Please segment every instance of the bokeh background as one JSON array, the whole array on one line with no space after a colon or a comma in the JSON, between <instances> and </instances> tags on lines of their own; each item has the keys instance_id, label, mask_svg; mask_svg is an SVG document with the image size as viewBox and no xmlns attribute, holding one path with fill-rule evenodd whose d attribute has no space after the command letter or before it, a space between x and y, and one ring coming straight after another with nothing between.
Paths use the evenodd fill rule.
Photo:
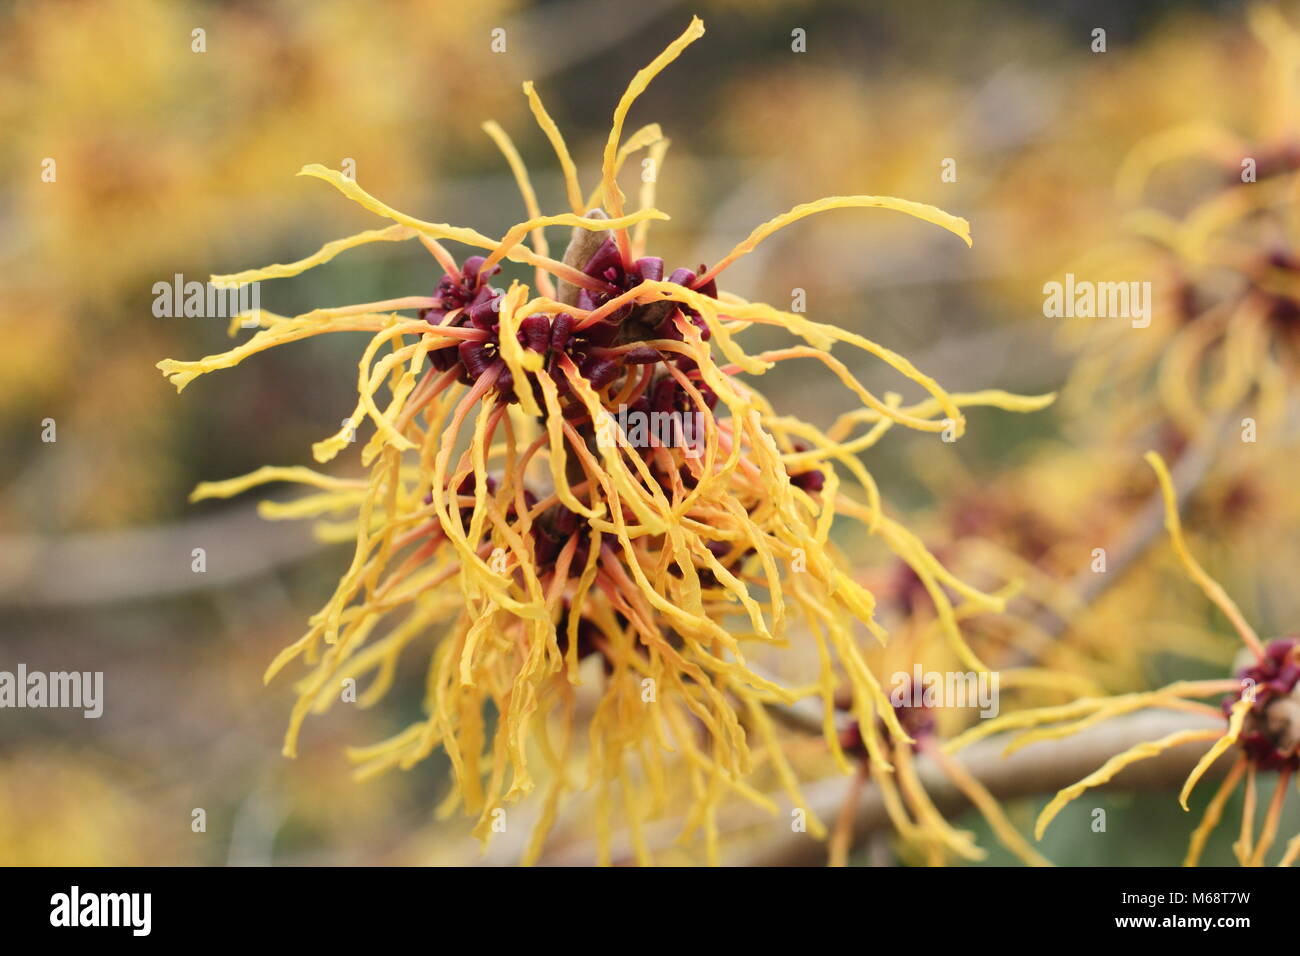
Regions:
<instances>
[{"instance_id":1,"label":"bokeh background","mask_svg":"<svg viewBox=\"0 0 1300 956\"><path fill-rule=\"evenodd\" d=\"M153 367L162 357L191 358L228 348L223 320L154 317L153 283L292 260L376 222L318 182L293 176L303 163L354 164L367 191L412 214L499 234L525 216L508 169L478 124L493 117L514 136L548 210L563 198L552 154L530 119L519 83L535 80L591 187L611 112L627 80L699 13L709 30L638 102L630 124L659 121L671 140L657 201L674 219L653 229L654 251L675 265L714 261L760 221L823 194L885 193L936 204L973 222L974 248L900 217L839 212L789 229L728 271L727 288L783 307L800 287L814 316L873 336L955 390L996 387L1029 393L1059 388L1072 366L1058 323L1043 317L1041 285L1116 230L1115 174L1134 143L1153 131L1205 115L1248 129L1264 78L1237 3L1032 2L644 0L640 2L194 2L190 0L19 0L0 19L0 669L104 671L107 706L98 721L60 710L0 712L0 864L345 864L474 862L479 857L464 820L434 820L448 768L438 755L409 772L357 785L342 750L395 732L419 712L421 673L414 667L378 709L341 708L309 724L296 762L278 754L292 695L284 682L263 689L260 673L330 592L346 556L300 527L260 522L252 498L190 506L185 497L198 481L239 475L263 464L310 464L310 447L351 411L358 339L337 335L274 351L176 392ZM1126 467L1070 451L1094 422L1057 410L1025 417L975 410L956 458L899 434L869 460L892 507L932 529L931 546L943 546L943 505L961 493L1045 501L1065 545L1051 560L1078 567L1067 533L1087 502L1058 497L1042 449L1059 448L1058 471ZM1103 621L1111 625L1138 609L1197 649L1174 657L1093 654L1100 679L1121 690L1174 674L1221 673L1233 646L1165 560L1155 560ZM438 276L415 244L379 244L294 280L263 284L262 305L277 313L430 292ZM1220 532L1214 565L1264 633L1281 633L1296 609L1294 594L1249 572L1266 564L1274 581L1297 566L1258 495ZM1148 863L1178 859L1187 824L1167 795L1103 797L1119 809L1107 840L1059 835L1046 851L1061 863ZM852 398L804 367L778 369L764 387L778 407L824 425ZM898 380L869 365L853 370L874 388L903 390ZM1093 28L1107 29L1107 53L1090 50ZM192 548L207 550L207 572L191 571ZM193 808L207 811L206 833L191 831ZM793 29L806 30L807 52L791 52ZM944 159L956 159L956 182L940 180ZM505 29L506 52L490 49L495 28ZM56 422L57 442L41 441L45 419ZM55 160L56 181L42 181L44 160Z\"/></svg>"}]
</instances>

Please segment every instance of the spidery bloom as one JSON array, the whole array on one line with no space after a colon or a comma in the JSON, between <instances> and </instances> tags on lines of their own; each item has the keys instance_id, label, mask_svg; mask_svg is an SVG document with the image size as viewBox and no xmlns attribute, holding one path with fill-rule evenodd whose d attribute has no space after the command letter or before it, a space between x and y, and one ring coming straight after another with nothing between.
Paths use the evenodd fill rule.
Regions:
<instances>
[{"instance_id":1,"label":"spidery bloom","mask_svg":"<svg viewBox=\"0 0 1300 956\"><path fill-rule=\"evenodd\" d=\"M1177 682L1154 691L1099 698L1085 698L1066 705L1022 711L990 721L951 742L948 749L957 750L979 738L1003 730L1023 730L1010 744L1011 750L1039 740L1060 739L1117 716L1151 707L1170 708L1222 719L1224 727L1180 730L1154 741L1143 742L1109 759L1101 768L1058 793L1041 812L1035 830L1037 838L1064 807L1088 789L1105 784L1130 765L1186 743L1212 742L1183 785L1178 802L1187 811L1187 799L1198 781L1219 758L1236 745L1238 755L1193 834L1184 864L1196 866L1211 831L1220 821L1225 803L1245 778L1246 796L1240 835L1233 849L1241 865L1261 866L1275 840L1287 792L1300 762L1300 639L1289 637L1263 643L1228 594L1200 566L1184 542L1172 482L1162 459L1152 451L1146 457L1159 478L1165 506L1166 524L1176 555L1188 574L1231 622L1243 642L1248 661L1234 679ZM1257 777L1262 773L1277 773L1278 783L1258 836L1255 831ZM1280 864L1290 866L1300 855L1299 834L1288 843ZM1198 699L1225 694L1218 708L1201 703Z\"/></svg>"},{"instance_id":2,"label":"spidery bloom","mask_svg":"<svg viewBox=\"0 0 1300 956\"><path fill-rule=\"evenodd\" d=\"M882 509L876 486L855 453L893 425L960 435L968 403L1027 410L1047 403L997 392L951 395L904 358L856 333L746 300L718 287L728 267L778 230L814 213L843 208L884 208L931 222L970 242L968 223L931 206L878 196L833 197L802 205L761 225L711 267L669 269L646 251L648 225L669 217L654 207L655 183L644 183L633 212L616 179L628 156L646 148L660 166L668 143L655 123L622 137L628 111L649 82L704 31L698 19L634 78L617 104L595 191L585 196L565 142L531 83L523 91L561 166L569 212L544 216L523 162L503 128L485 123L516 177L528 218L495 239L470 228L420 220L390 207L339 173L313 164L302 169L392 224L331 242L302 261L213 278L223 286L297 275L361 244L418 239L442 271L434 292L286 316L258 312L259 331L235 349L194 362L164 361L159 366L177 387L266 349L325 333L359 331L372 336L360 359L353 421L374 427L360 454L369 477L350 481L303 467L265 468L240 478L198 486L193 498L227 497L272 481L290 481L315 489L304 499L262 507L271 519L356 514L344 532L356 545L335 594L268 669L268 681L296 658L307 664L283 749L293 756L304 717L330 707L342 679L374 676L360 703L378 701L392 683L402 651L433 636L424 717L384 742L353 751L361 775L413 765L440 747L452 761L455 785L442 810L472 813L485 840L502 808L544 784L541 817L524 859L536 860L566 792L594 786L602 860L608 861L612 815L625 817L639 862L651 860L642 824L684 798L686 834L702 834L710 859L716 859L716 811L723 797L736 794L775 811L776 805L746 781L759 752L800 807L805 805L764 708L814 694L829 705L842 689L866 732L863 746L884 771L892 767L879 728L908 736L857 645L855 621L883 640L871 593L856 582L829 539L837 515L862 522L906 560L940 604L952 645L974 667L983 667L961 640L946 591L995 609L1001 602L958 581ZM868 411L864 435L833 435L781 415L745 380L793 358L812 360L836 376ZM815 687L785 688L748 666L747 647L784 645L792 618L816 644L822 667ZM912 406L868 391L830 350L837 344L878 357L930 395ZM740 334L756 324L786 332L793 343L755 354L741 347ZM327 463L350 445L346 427L313 446L316 461ZM533 283L490 284L506 261L532 267ZM570 226L574 234L561 260L550 255L545 228ZM849 765L829 716L825 735L843 767ZM586 736L586 781L572 767ZM590 680L600 685L594 707L578 692ZM458 261L444 243L463 245L478 253ZM859 487L851 494L836 465Z\"/></svg>"},{"instance_id":3,"label":"spidery bloom","mask_svg":"<svg viewBox=\"0 0 1300 956\"><path fill-rule=\"evenodd\" d=\"M928 758L985 819L998 842L1031 867L1051 865L1017 829L990 791L942 746L955 709L943 706L935 688L918 685L912 678L915 664L941 670L943 657L927 648L924 641L899 640L897 635L886 647L876 649L869 655L877 673L891 675L890 704L907 737L891 736L882 724L880 732L889 742L893 773L878 773L864 746L864 734L857 720L848 719L841 729L841 746L857 760L857 773L846 794L830 842L831 865L845 865L851 841L853 819L859 805L862 785L874 781L904 857L929 866L942 866L950 860L981 861L988 853L976 844L971 833L953 827L934 804L916 767L916 756Z\"/></svg>"},{"instance_id":4,"label":"spidery bloom","mask_svg":"<svg viewBox=\"0 0 1300 956\"><path fill-rule=\"evenodd\" d=\"M1281 420L1288 386L1300 377L1300 223L1295 206L1300 193L1300 132L1295 121L1300 75L1300 36L1274 7L1253 7L1247 20L1256 40L1266 50L1264 90L1254 128L1243 132L1209 120L1197 120L1154 134L1135 145L1119 171L1116 187L1120 199L1132 205L1125 237L1077 261L1074 272L1122 283L1141 277L1152 281L1156 301L1148 304L1147 327L1135 330L1122 320L1089 321L1067 333L1078 340L1080 358L1065 398L1072 408L1096 412L1099 400L1111 399L1106 420L1141 429L1155 406L1187 435L1197 435L1205 421L1253 400L1263 421ZM1196 161L1184 169L1204 174L1165 190L1182 196L1183 211L1168 211L1147 190L1158 170L1171 180L1169 166Z\"/></svg>"}]
</instances>

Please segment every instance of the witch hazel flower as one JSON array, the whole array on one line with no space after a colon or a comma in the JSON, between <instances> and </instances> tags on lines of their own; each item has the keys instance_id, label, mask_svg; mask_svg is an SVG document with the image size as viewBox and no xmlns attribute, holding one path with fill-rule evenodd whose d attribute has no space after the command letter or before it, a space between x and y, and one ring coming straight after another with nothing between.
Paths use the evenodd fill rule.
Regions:
<instances>
[{"instance_id":1,"label":"witch hazel flower","mask_svg":"<svg viewBox=\"0 0 1300 956\"><path fill-rule=\"evenodd\" d=\"M1245 797L1238 841L1232 847L1241 866L1263 866L1277 836L1284 805L1300 762L1300 638L1286 637L1263 643L1231 597L1196 561L1183 537L1173 483L1163 459L1153 451L1145 456L1159 479L1165 507L1165 521L1176 556L1187 573L1231 623L1242 641L1247 664L1232 678L1178 682L1156 690L1108 697L1089 697L1059 706L1024 710L989 721L948 743L949 753L990 734L1005 730L1021 730L1009 746L1009 752L1036 741L1063 738L1118 716L1150 708L1169 708L1212 717L1218 726L1177 730L1158 740L1143 741L1107 760L1098 770L1056 794L1039 815L1034 831L1038 839L1061 811L1090 788L1104 785L1129 766L1185 744L1210 744L1184 782L1178 801L1185 812L1194 787L1217 761L1235 747L1237 755L1191 837L1184 865L1197 866L1210 834L1220 822L1227 802L1245 780ZM1258 778L1261 774L1277 774L1277 784L1258 833L1255 829ZM1299 834L1289 841L1278 863L1287 867L1300 858ZM1199 699L1223 695L1219 708L1203 703Z\"/></svg>"},{"instance_id":2,"label":"witch hazel flower","mask_svg":"<svg viewBox=\"0 0 1300 956\"><path fill-rule=\"evenodd\" d=\"M772 800L746 782L757 765L775 769L797 807L807 807L773 732L768 710L807 697L848 693L881 773L893 770L876 724L902 734L893 708L863 659L858 627L884 641L870 595L829 540L836 517L862 522L912 565L944 603L949 588L992 609L1002 603L959 582L886 512L870 474L856 455L862 436L832 439L813 425L779 414L749 382L785 360L811 359L845 385L878 436L890 426L961 434L965 404L1029 411L1052 400L986 392L951 395L906 359L854 332L746 300L717 284L727 268L775 232L809 215L839 208L887 208L942 227L970 243L968 223L931 206L880 196L834 197L800 206L763 224L710 267L672 269L646 251L649 224L669 218L654 206L655 184L643 183L635 212L616 179L628 157L644 149L661 161L668 143L656 123L623 137L628 111L649 82L705 31L695 20L634 79L617 104L595 191L584 197L567 145L531 83L523 90L563 172L569 211L545 216L515 145L497 124L485 124L519 182L527 217L498 239L467 227L422 220L390 207L343 174L314 164L302 169L390 224L331 242L300 261L213 278L222 286L296 276L366 243L418 240L440 270L431 292L283 316L258 310L256 334L222 355L158 365L178 388L265 350L317 335L360 331L372 336L359 357L354 421L373 428L359 455L368 475L347 479L302 466L266 467L243 477L199 485L193 499L228 497L276 481L313 489L299 500L262 505L266 518L353 518L324 525L326 534L353 542L352 556L333 596L267 671L268 682L296 659L306 664L283 750L293 756L305 717L331 707L342 679L369 680L359 702L369 707L384 697L404 656L428 656L424 717L386 741L352 750L361 776L414 765L438 748L450 758L456 784L442 809L468 811L485 841L505 807L541 788L540 817L522 858L536 861L566 795L592 790L603 861L618 816L630 829L638 862L652 861L642 825L674 805L716 861L716 815L724 797L735 794L776 812ZM795 621L825 662L816 687L787 688L748 665L748 648L786 645ZM875 356L929 394L913 406L869 392L830 351L836 344ZM616 424L620 409L701 421L698 446L632 441ZM770 326L795 340L785 348L749 353L739 341L754 326ZM350 426L312 446L321 465L350 447ZM551 256L547 228L572 230L563 258ZM533 283L498 279L506 262L532 269ZM830 724L827 741L849 768ZM597 440L615 422L614 441ZM950 640L962 643L950 613ZM473 251L459 260L448 244ZM826 830L809 812L811 832ZM859 489L842 486L840 468Z\"/></svg>"}]
</instances>

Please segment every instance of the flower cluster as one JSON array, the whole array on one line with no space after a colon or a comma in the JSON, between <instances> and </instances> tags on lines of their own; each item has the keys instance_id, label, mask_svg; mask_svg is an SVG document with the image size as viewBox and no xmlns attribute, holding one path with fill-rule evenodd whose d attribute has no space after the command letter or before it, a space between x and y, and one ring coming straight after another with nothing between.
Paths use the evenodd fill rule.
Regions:
<instances>
[{"instance_id":1,"label":"flower cluster","mask_svg":"<svg viewBox=\"0 0 1300 956\"><path fill-rule=\"evenodd\" d=\"M1238 677L1243 689L1238 693L1224 698L1222 706L1226 718L1231 718L1233 709L1242 698L1252 699L1252 705L1246 710L1238 743L1252 764L1262 770L1285 770L1292 773L1300 768L1300 694L1296 690L1300 677L1300 640L1292 637L1273 640L1264 649L1264 653L1251 664L1239 670Z\"/></svg>"},{"instance_id":2,"label":"flower cluster","mask_svg":"<svg viewBox=\"0 0 1300 956\"><path fill-rule=\"evenodd\" d=\"M948 744L953 752L975 740L1003 730L1024 731L1010 744L1013 749L1035 740L1061 739L1117 716L1149 708L1170 708L1212 718L1208 727L1195 726L1173 732L1158 740L1141 742L1107 760L1098 770L1058 793L1041 812L1035 829L1039 838L1062 809L1088 789L1106 784L1129 766L1188 743L1210 744L1183 784L1179 800L1185 811L1194 786L1235 745L1239 753L1191 838L1185 865L1198 864L1209 834L1219 823L1227 800L1245 777L1246 797L1240 836L1233 848L1241 865L1262 866L1275 840L1288 790L1300 760L1300 696L1294 693L1300 678L1300 639L1277 639L1264 646L1235 603L1193 558L1183 538L1174 488L1163 460L1152 451L1146 457L1158 476L1164 500L1166 523L1173 547L1186 572L1233 624L1251 661L1234 679L1178 682L1154 691L1099 698L1083 698L1066 705L1020 711L985 723ZM1261 831L1254 833L1257 778L1260 773L1276 773L1279 779ZM1300 834L1289 841L1279 865L1289 865L1300 858ZM1221 710L1199 703L1197 699L1225 693Z\"/></svg>"},{"instance_id":3,"label":"flower cluster","mask_svg":"<svg viewBox=\"0 0 1300 956\"><path fill-rule=\"evenodd\" d=\"M1151 328L1135 338L1116 322L1084 323L1075 333L1080 356L1066 402L1096 410L1100 401L1112 406L1104 420L1138 429L1154 410L1169 416L1186 437L1235 410L1253 404L1261 421L1276 422L1284 417L1288 384L1300 379L1300 237L1292 211L1300 178L1300 146L1293 124L1294 77L1300 66L1300 35L1275 8L1263 5L1250 9L1249 24L1270 75L1254 130L1240 130L1200 119L1152 134L1134 146L1119 171L1116 189L1120 200L1130 207L1124 234L1082 259L1075 267L1124 281L1138 274L1157 279ZM1207 173L1177 210L1169 210L1167 196L1147 194L1155 171L1180 163Z\"/></svg>"},{"instance_id":4,"label":"flower cluster","mask_svg":"<svg viewBox=\"0 0 1300 956\"><path fill-rule=\"evenodd\" d=\"M503 129L486 124L516 176L529 218L495 240L472 229L416 219L389 207L342 174L315 165L302 169L393 224L335 241L296 263L213 278L225 286L299 274L361 244L418 239L443 270L434 292L283 317L260 311L253 338L220 356L159 363L176 387L262 350L318 334L357 330L372 336L360 359L355 423L367 418L375 430L360 454L369 477L349 480L301 467L273 468L196 488L194 498L230 496L271 481L301 482L317 492L287 504L264 503L269 518L355 514L344 530L354 553L334 595L268 670L268 680L297 657L307 661L284 750L292 756L305 716L331 706L341 680L374 676L361 701L374 704L389 689L404 650L436 633L427 677L426 716L387 741L352 751L363 775L414 764L441 747L453 765L457 785L444 807L473 813L485 839L502 808L546 782L539 822L523 858L534 861L567 793L594 786L601 858L608 861L616 802L640 861L651 860L642 825L673 802L684 802L687 832L702 832L710 859L717 859L717 807L732 794L774 811L774 802L746 781L758 764L776 773L796 807L807 807L773 730L768 708L812 696L831 714L837 697L855 715L872 768L888 775L898 743L912 740L864 658L857 627L884 639L871 596L830 541L832 523L843 515L877 535L907 564L935 601L951 646L975 667L984 667L962 642L948 594L991 610L1003 603L960 582L884 510L871 476L857 456L895 426L961 435L967 404L1027 412L1051 401L992 392L952 395L902 357L856 333L741 298L717 286L720 273L776 231L811 214L839 208L889 208L943 227L970 243L968 223L928 205L878 196L833 197L800 206L763 224L712 266L666 272L662 259L644 254L648 224L668 217L654 207L654 183L642 184L639 209L629 214L616 176L629 155L646 148L660 161L667 143L655 123L621 139L628 110L649 81L704 32L695 21L633 81L617 105L596 193L585 203L568 149L531 83L523 91L563 170L570 212L543 216L523 163ZM746 380L794 358L818 362L848 388L862 406L827 431L778 413ZM748 647L782 647L795 635L816 645L822 672L813 687L784 687L747 662ZM880 359L930 395L913 405L867 390L831 350L836 343ZM770 326L796 340L785 347L750 354L737 340L751 326ZM629 411L660 417L669 427L648 442L633 441L616 416ZM313 446L317 461L326 463L350 445L351 425ZM533 268L536 282L491 286L506 261ZM550 257L545 228L573 229L563 260ZM845 769L850 763L829 716L825 743ZM671 439L687 431L686 415L702 424L693 448ZM447 241L484 253L456 261ZM584 783L576 766L581 736L586 738ZM859 486L843 485L837 465ZM810 831L825 830L810 812Z\"/></svg>"}]
</instances>

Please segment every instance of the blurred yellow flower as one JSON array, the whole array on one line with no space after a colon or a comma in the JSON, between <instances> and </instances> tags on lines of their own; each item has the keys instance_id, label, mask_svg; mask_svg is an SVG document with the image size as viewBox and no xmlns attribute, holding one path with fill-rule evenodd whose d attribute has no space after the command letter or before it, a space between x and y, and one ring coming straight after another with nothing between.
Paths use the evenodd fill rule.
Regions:
<instances>
[{"instance_id":1,"label":"blurred yellow flower","mask_svg":"<svg viewBox=\"0 0 1300 956\"><path fill-rule=\"evenodd\" d=\"M1185 811L1193 788L1210 767L1236 743L1240 752L1192 836L1185 864L1197 865L1209 834L1220 820L1225 803L1245 777L1246 797L1240 836L1233 849L1242 866L1262 866L1276 837L1286 796L1300 759L1300 638L1281 638L1264 645L1229 596L1201 567L1185 545L1173 485L1163 460L1152 451L1146 455L1160 482L1165 506L1166 524L1175 552L1189 575L1233 625L1241 639L1249 662L1235 678L1177 682L1154 691L1099 698L1084 698L1062 706L1024 710L987 722L949 743L953 752L980 738L1005 730L1022 731L1009 746L1014 749L1038 740L1060 739L1123 714L1156 706L1222 719L1225 727L1179 729L1158 740L1142 742L1110 758L1096 771L1058 793L1041 812L1034 831L1038 838L1062 809L1090 788L1103 785L1131 765L1188 743L1211 743L1182 786L1179 801ZM1260 833L1254 833L1257 776L1261 773L1277 773L1277 784ZM1299 834L1287 845L1279 865L1290 866L1300 855ZM1197 703L1197 698L1227 694L1220 709Z\"/></svg>"}]
</instances>

